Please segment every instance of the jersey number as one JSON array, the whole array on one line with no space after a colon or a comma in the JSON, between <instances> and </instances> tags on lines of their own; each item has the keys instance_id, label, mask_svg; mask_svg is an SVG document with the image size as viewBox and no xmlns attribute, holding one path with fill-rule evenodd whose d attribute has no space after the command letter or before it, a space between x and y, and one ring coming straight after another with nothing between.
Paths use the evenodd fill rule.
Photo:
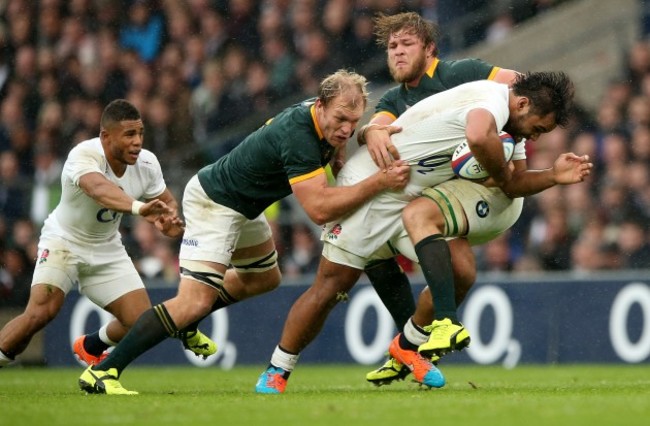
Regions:
<instances>
[{"instance_id":1,"label":"jersey number","mask_svg":"<svg viewBox=\"0 0 650 426\"><path fill-rule=\"evenodd\" d=\"M439 167L451 161L451 155L447 154L436 154L420 159L417 164L418 168L417 172L424 175L428 173L433 172Z\"/></svg>"}]
</instances>

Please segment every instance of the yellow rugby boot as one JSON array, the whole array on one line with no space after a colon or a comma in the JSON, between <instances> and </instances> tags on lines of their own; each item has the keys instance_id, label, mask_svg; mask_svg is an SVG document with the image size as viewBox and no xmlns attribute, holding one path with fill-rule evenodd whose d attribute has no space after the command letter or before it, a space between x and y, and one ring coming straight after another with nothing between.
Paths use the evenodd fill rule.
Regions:
<instances>
[{"instance_id":1,"label":"yellow rugby boot","mask_svg":"<svg viewBox=\"0 0 650 426\"><path fill-rule=\"evenodd\" d=\"M112 368L107 371L97 370L93 370L90 365L79 378L79 385L82 390L90 394L124 395L137 395L139 392L126 390L120 383L117 378L118 376L117 369Z\"/></svg>"},{"instance_id":2,"label":"yellow rugby boot","mask_svg":"<svg viewBox=\"0 0 650 426\"><path fill-rule=\"evenodd\" d=\"M432 358L435 356L440 357L454 350L460 351L469 345L470 341L470 337L468 332L462 324L453 322L448 318L441 320L436 320L432 322L432 330L428 341L418 347L418 351L426 356Z\"/></svg>"},{"instance_id":3,"label":"yellow rugby boot","mask_svg":"<svg viewBox=\"0 0 650 426\"><path fill-rule=\"evenodd\" d=\"M388 385L395 381L404 380L411 372L408 367L405 366L391 356L381 367L366 374L366 380L371 383L377 386Z\"/></svg>"}]
</instances>

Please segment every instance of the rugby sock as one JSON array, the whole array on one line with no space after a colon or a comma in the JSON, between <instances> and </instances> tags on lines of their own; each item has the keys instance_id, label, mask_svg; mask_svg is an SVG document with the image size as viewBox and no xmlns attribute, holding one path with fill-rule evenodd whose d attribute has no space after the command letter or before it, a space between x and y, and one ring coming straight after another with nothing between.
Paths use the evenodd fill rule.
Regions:
<instances>
[{"instance_id":1,"label":"rugby sock","mask_svg":"<svg viewBox=\"0 0 650 426\"><path fill-rule=\"evenodd\" d=\"M86 352L92 355L97 356L101 355L110 345L107 344L101 340L100 334L99 330L95 332L87 335L83 342L83 346Z\"/></svg>"},{"instance_id":2,"label":"rugby sock","mask_svg":"<svg viewBox=\"0 0 650 426\"><path fill-rule=\"evenodd\" d=\"M285 371L284 378L287 379L295 367L296 364L300 355L298 354L292 354L282 348L278 345L275 349L273 353L269 367L274 367L283 369Z\"/></svg>"},{"instance_id":3,"label":"rugby sock","mask_svg":"<svg viewBox=\"0 0 650 426\"><path fill-rule=\"evenodd\" d=\"M117 342L114 341L108 337L107 332L108 324L107 324L103 326L98 330L99 338L103 343L109 346L116 346Z\"/></svg>"},{"instance_id":4,"label":"rugby sock","mask_svg":"<svg viewBox=\"0 0 650 426\"><path fill-rule=\"evenodd\" d=\"M111 368L116 368L119 374L135 359L165 339L176 335L178 331L172 319L163 304L159 304L148 310L143 313L126 335L106 359L92 369L105 371Z\"/></svg>"},{"instance_id":5,"label":"rugby sock","mask_svg":"<svg viewBox=\"0 0 650 426\"><path fill-rule=\"evenodd\" d=\"M430 334L426 332L420 327L410 318L409 321L405 324L403 334L408 341L414 345L418 347L428 341Z\"/></svg>"},{"instance_id":6,"label":"rugby sock","mask_svg":"<svg viewBox=\"0 0 650 426\"><path fill-rule=\"evenodd\" d=\"M415 311L416 307L409 280L404 272L397 262L395 258L380 261L366 266L365 272L379 297L390 313L399 331L401 331L411 316Z\"/></svg>"},{"instance_id":7,"label":"rugby sock","mask_svg":"<svg viewBox=\"0 0 650 426\"><path fill-rule=\"evenodd\" d=\"M458 322L456 305L455 300L455 291L453 277L453 273L450 250L448 244L441 234L434 234L423 239L415 245L415 250L424 276L431 291L435 309L434 315L434 319L437 320L448 318L454 322Z\"/></svg>"},{"instance_id":8,"label":"rugby sock","mask_svg":"<svg viewBox=\"0 0 650 426\"><path fill-rule=\"evenodd\" d=\"M13 358L7 353L2 350L0 350L0 367L7 365L15 360Z\"/></svg>"},{"instance_id":9,"label":"rugby sock","mask_svg":"<svg viewBox=\"0 0 650 426\"><path fill-rule=\"evenodd\" d=\"M419 346L427 341L429 336L419 327L410 319L404 326L404 331L399 334L399 346L403 349L417 351Z\"/></svg>"}]
</instances>

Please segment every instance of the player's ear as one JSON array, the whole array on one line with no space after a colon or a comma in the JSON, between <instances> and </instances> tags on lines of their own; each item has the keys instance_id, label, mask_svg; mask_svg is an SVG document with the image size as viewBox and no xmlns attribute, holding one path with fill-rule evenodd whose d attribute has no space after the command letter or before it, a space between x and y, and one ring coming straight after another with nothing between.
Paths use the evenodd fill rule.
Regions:
<instances>
[{"instance_id":1,"label":"player's ear","mask_svg":"<svg viewBox=\"0 0 650 426\"><path fill-rule=\"evenodd\" d=\"M520 96L517 100L517 109L523 112L526 112L531 106L530 100L528 97L524 96Z\"/></svg>"},{"instance_id":2,"label":"player's ear","mask_svg":"<svg viewBox=\"0 0 650 426\"><path fill-rule=\"evenodd\" d=\"M426 53L426 57L432 57L436 55L436 46L435 42L432 42L428 44L425 49Z\"/></svg>"}]
</instances>

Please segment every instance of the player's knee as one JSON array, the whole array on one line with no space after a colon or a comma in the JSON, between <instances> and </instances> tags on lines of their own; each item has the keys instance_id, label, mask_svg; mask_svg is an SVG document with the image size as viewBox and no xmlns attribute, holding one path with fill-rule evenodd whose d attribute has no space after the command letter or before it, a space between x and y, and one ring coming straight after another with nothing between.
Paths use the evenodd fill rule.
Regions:
<instances>
[{"instance_id":1,"label":"player's knee","mask_svg":"<svg viewBox=\"0 0 650 426\"><path fill-rule=\"evenodd\" d=\"M238 269L238 277L242 284L238 295L241 299L253 297L265 293L275 290L280 285L282 276L280 270L277 266L263 272L244 272Z\"/></svg>"},{"instance_id":2,"label":"player's knee","mask_svg":"<svg viewBox=\"0 0 650 426\"><path fill-rule=\"evenodd\" d=\"M281 280L278 272L277 276L273 276L273 278L266 280L267 279L256 281L255 285L248 287L257 294L260 294L272 291L276 289L280 284Z\"/></svg>"},{"instance_id":3,"label":"player's knee","mask_svg":"<svg viewBox=\"0 0 650 426\"><path fill-rule=\"evenodd\" d=\"M441 214L437 205L427 198L422 197L414 200L406 206L402 213L402 220L407 228L418 226L422 223L438 223L438 218L441 218Z\"/></svg>"},{"instance_id":4,"label":"player's knee","mask_svg":"<svg viewBox=\"0 0 650 426\"><path fill-rule=\"evenodd\" d=\"M185 306L187 307L186 311L182 318L184 318L188 321L193 321L199 318L201 318L211 313L214 301L208 297L201 297L199 298L194 298L185 302Z\"/></svg>"}]
</instances>

